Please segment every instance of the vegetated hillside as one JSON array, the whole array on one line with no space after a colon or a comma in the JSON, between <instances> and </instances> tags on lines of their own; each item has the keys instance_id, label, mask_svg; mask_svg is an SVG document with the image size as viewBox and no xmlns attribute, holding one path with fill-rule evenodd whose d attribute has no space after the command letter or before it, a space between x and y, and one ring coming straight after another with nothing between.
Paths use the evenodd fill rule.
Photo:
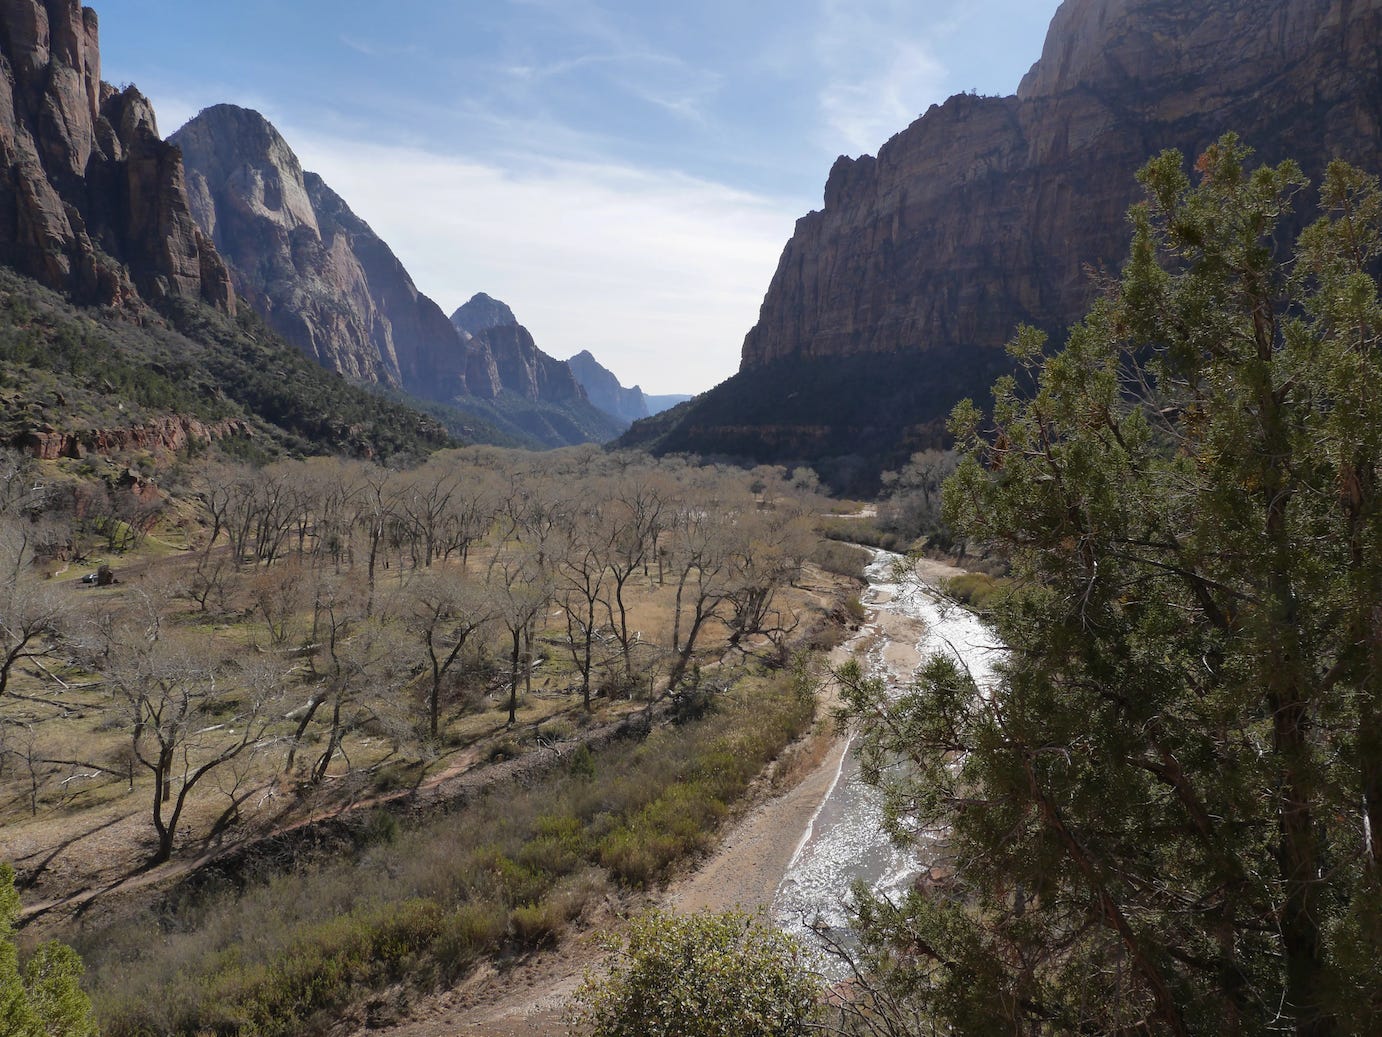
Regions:
<instances>
[{"instance_id":1,"label":"vegetated hillside","mask_svg":"<svg viewBox=\"0 0 1382 1037\"><path fill-rule=\"evenodd\" d=\"M0 441L34 451L46 443L53 455L103 449L101 445L166 447L135 431L169 418L192 419L208 426L226 423L224 447L248 457L341 452L361 456L423 455L452 443L442 425L412 409L348 383L341 376L317 366L270 331L247 306L234 319L199 303L167 301L167 316L135 303L122 310L81 308L11 270L0 268Z\"/></svg>"},{"instance_id":2,"label":"vegetated hillside","mask_svg":"<svg viewBox=\"0 0 1382 1037\"><path fill-rule=\"evenodd\" d=\"M879 471L900 468L914 452L940 447L947 442L944 417L952 405L976 384L989 386L1002 370L1002 354L956 350L937 378L934 356L909 353L783 360L739 374L692 401L634 424L615 446L645 447L657 453L695 453L705 459L752 460L762 463L813 467L826 484L855 496L871 496L879 491Z\"/></svg>"},{"instance_id":3,"label":"vegetated hillside","mask_svg":"<svg viewBox=\"0 0 1382 1037\"><path fill-rule=\"evenodd\" d=\"M741 379L773 392L757 373L830 358L842 373L856 364L881 373L880 386L914 377L935 383L924 410L878 408L876 421L902 440L910 427L938 422L959 397L986 393L992 370L1006 362L1001 349L1024 321L1058 336L1083 313L1098 287L1091 270L1116 270L1126 253L1129 230L1123 214L1138 194L1134 173L1150 156L1172 146L1194 157L1226 131L1236 131L1264 162L1292 156L1314 177L1336 156L1376 172L1382 161L1382 0L1066 0L1052 23L1042 56L1013 97L954 96L884 144L876 157L841 158L830 172L822 209L799 220L764 299L758 323L745 338L740 373L685 411L683 432L665 442L704 453L718 452L730 441L745 460L768 460L794 443L807 460L837 456L841 443L818 432L845 402L840 387L816 378L798 387L796 428L783 425L783 400L764 400L738 386ZM889 462L861 444L859 451L875 471ZM642 442L638 428L624 442Z\"/></svg>"},{"instance_id":4,"label":"vegetated hillside","mask_svg":"<svg viewBox=\"0 0 1382 1037\"><path fill-rule=\"evenodd\" d=\"M449 404L423 400L401 393L382 390L383 394L434 418L455 438L468 443L542 450L587 443L602 444L611 441L621 428L604 414L591 414L592 407L554 407L540 401L534 401L506 389L491 399L466 397Z\"/></svg>"}]
</instances>

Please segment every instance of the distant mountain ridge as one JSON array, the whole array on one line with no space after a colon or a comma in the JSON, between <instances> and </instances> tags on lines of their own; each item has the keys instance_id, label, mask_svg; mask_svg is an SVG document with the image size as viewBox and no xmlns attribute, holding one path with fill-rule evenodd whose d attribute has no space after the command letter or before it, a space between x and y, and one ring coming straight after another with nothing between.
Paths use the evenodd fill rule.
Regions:
<instances>
[{"instance_id":1,"label":"distant mountain ridge","mask_svg":"<svg viewBox=\"0 0 1382 1037\"><path fill-rule=\"evenodd\" d=\"M600 364L589 350L585 350L566 360L577 379L586 391L594 405L627 425L650 416L652 412L640 387L624 388L614 374Z\"/></svg>"},{"instance_id":2,"label":"distant mountain ridge","mask_svg":"<svg viewBox=\"0 0 1382 1037\"><path fill-rule=\"evenodd\" d=\"M739 374L692 404L676 423L636 427L622 442L764 461L811 463L864 489L879 470L944 439L943 419L951 404L966 394L984 399L993 375L1007 368L1001 348L1022 321L1059 335L1085 311L1095 292L1089 269L1117 270L1127 251L1126 209L1139 193L1133 174L1152 154L1176 146L1191 160L1226 131L1236 131L1264 163L1294 156L1315 178L1337 156L1377 173L1382 164L1382 0L1064 0L1051 24L1042 55L1012 97L953 96L888 141L874 157L840 158L829 173L822 209L800 218L764 297L758 322L744 340ZM870 393L869 406L840 405L846 384Z\"/></svg>"},{"instance_id":3,"label":"distant mountain ridge","mask_svg":"<svg viewBox=\"0 0 1382 1037\"><path fill-rule=\"evenodd\" d=\"M564 364L542 353L506 308L489 312L517 330L489 329L476 333L455 324L417 286L394 253L318 175L304 170L288 143L261 114L230 104L205 109L170 138L186 158L193 213L204 234L216 243L242 296L281 334L322 365L356 380L403 391L414 397L459 410L451 424L459 430L476 430L466 413L478 414L508 434L545 446L609 439L620 427L591 405Z\"/></svg>"},{"instance_id":4,"label":"distant mountain ridge","mask_svg":"<svg viewBox=\"0 0 1382 1037\"><path fill-rule=\"evenodd\" d=\"M584 350L566 361L595 406L627 425L659 413L690 399L688 395L673 395L651 396L643 392L638 385L625 389L614 374L602 365L589 350Z\"/></svg>"}]
</instances>

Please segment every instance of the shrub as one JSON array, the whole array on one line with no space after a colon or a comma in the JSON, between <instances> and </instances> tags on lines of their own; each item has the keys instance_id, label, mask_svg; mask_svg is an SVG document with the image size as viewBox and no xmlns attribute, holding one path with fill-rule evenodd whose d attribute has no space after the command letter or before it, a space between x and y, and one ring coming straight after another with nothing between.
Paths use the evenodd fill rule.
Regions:
<instances>
[{"instance_id":1,"label":"shrub","mask_svg":"<svg viewBox=\"0 0 1382 1037\"><path fill-rule=\"evenodd\" d=\"M946 592L976 612L984 612L988 610L1005 587L1005 581L983 573L966 573L947 580L945 586Z\"/></svg>"},{"instance_id":2,"label":"shrub","mask_svg":"<svg viewBox=\"0 0 1382 1037\"><path fill-rule=\"evenodd\" d=\"M821 992L803 963L800 947L786 934L743 912L678 917L655 912L633 923L621 960L606 979L588 979L576 994L573 1021L596 1037L632 1037L646 1035L677 1035L681 1037L797 1037L808 1033L819 1013Z\"/></svg>"},{"instance_id":3,"label":"shrub","mask_svg":"<svg viewBox=\"0 0 1382 1037\"><path fill-rule=\"evenodd\" d=\"M872 562L872 555L865 549L854 544L831 539L821 540L812 554L810 560L825 571L863 581L866 567Z\"/></svg>"},{"instance_id":4,"label":"shrub","mask_svg":"<svg viewBox=\"0 0 1382 1037\"><path fill-rule=\"evenodd\" d=\"M520 905L511 911L510 922L516 940L522 947L535 948L553 941L563 928L566 920L559 905L546 900L536 904Z\"/></svg>"},{"instance_id":5,"label":"shrub","mask_svg":"<svg viewBox=\"0 0 1382 1037\"><path fill-rule=\"evenodd\" d=\"M508 916L503 906L495 902L478 901L462 903L444 919L432 945L432 950L438 964L447 976L456 976L498 947L506 935Z\"/></svg>"}]
</instances>

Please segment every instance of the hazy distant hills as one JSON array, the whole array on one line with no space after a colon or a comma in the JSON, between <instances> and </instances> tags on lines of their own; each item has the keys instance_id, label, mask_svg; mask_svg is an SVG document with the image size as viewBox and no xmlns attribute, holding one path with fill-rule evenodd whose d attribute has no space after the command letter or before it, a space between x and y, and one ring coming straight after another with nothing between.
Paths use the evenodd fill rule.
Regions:
<instances>
[{"instance_id":1,"label":"hazy distant hills","mask_svg":"<svg viewBox=\"0 0 1382 1037\"><path fill-rule=\"evenodd\" d=\"M690 399L688 395L670 395L654 396L645 394L637 384L631 388L624 388L615 375L599 363L589 350L585 350L566 361L593 403L603 411L615 417L627 426L633 422L662 412Z\"/></svg>"},{"instance_id":2,"label":"hazy distant hills","mask_svg":"<svg viewBox=\"0 0 1382 1037\"><path fill-rule=\"evenodd\" d=\"M1131 234L1123 214L1139 192L1133 174L1152 154L1173 146L1192 158L1226 131L1236 131L1264 162L1294 156L1313 177L1338 156L1379 172L1382 141L1382 0L1065 0L1051 24L1043 53L1013 97L954 96L887 142L875 157L841 158L828 175L823 208L800 218L767 291L758 322L744 340L740 373L678 414L678 421L636 426L623 442L764 461L813 463L838 485L868 486L871 475L944 438L943 417L960 396L986 397L993 374L1006 368L1001 348L1021 321L1060 333L1083 313L1095 292L1089 269L1118 270Z\"/></svg>"},{"instance_id":3,"label":"hazy distant hills","mask_svg":"<svg viewBox=\"0 0 1382 1037\"><path fill-rule=\"evenodd\" d=\"M491 425L503 440L541 446L607 440L622 427L589 403L565 365L543 353L502 304L490 314L499 326L519 328L507 333L455 324L419 289L394 253L317 175L304 171L288 143L261 114L229 104L206 109L169 139L184 151L193 215L228 263L236 288L284 337L322 364L353 379L395 389L442 407L434 411L460 434L493 440Z\"/></svg>"}]
</instances>

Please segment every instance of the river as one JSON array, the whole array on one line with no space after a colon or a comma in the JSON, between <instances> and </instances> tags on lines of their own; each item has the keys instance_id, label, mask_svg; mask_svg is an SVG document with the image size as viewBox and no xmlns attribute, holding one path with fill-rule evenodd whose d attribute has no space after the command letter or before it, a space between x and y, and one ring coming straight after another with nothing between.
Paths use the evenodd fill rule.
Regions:
<instances>
[{"instance_id":1,"label":"river","mask_svg":"<svg viewBox=\"0 0 1382 1037\"><path fill-rule=\"evenodd\" d=\"M899 895L931 864L921 846L898 850L882 831L882 795L862 781L854 752L844 752L836 778L807 828L775 894L771 910L777 921L811 948L818 944L808 925L813 919L838 931L848 928L850 888L858 880L884 895ZM870 674L880 676L894 692L910 684L917 662L938 653L953 654L975 677L981 687L993 679L993 666L1001 654L990 631L971 613L951 603L920 578L901 556L878 550L866 573L869 586L860 599L869 611L869 620L857 641L863 665ZM844 978L844 964L818 952L817 966L830 978ZM907 630L916 643L898 646L888 631Z\"/></svg>"}]
</instances>

